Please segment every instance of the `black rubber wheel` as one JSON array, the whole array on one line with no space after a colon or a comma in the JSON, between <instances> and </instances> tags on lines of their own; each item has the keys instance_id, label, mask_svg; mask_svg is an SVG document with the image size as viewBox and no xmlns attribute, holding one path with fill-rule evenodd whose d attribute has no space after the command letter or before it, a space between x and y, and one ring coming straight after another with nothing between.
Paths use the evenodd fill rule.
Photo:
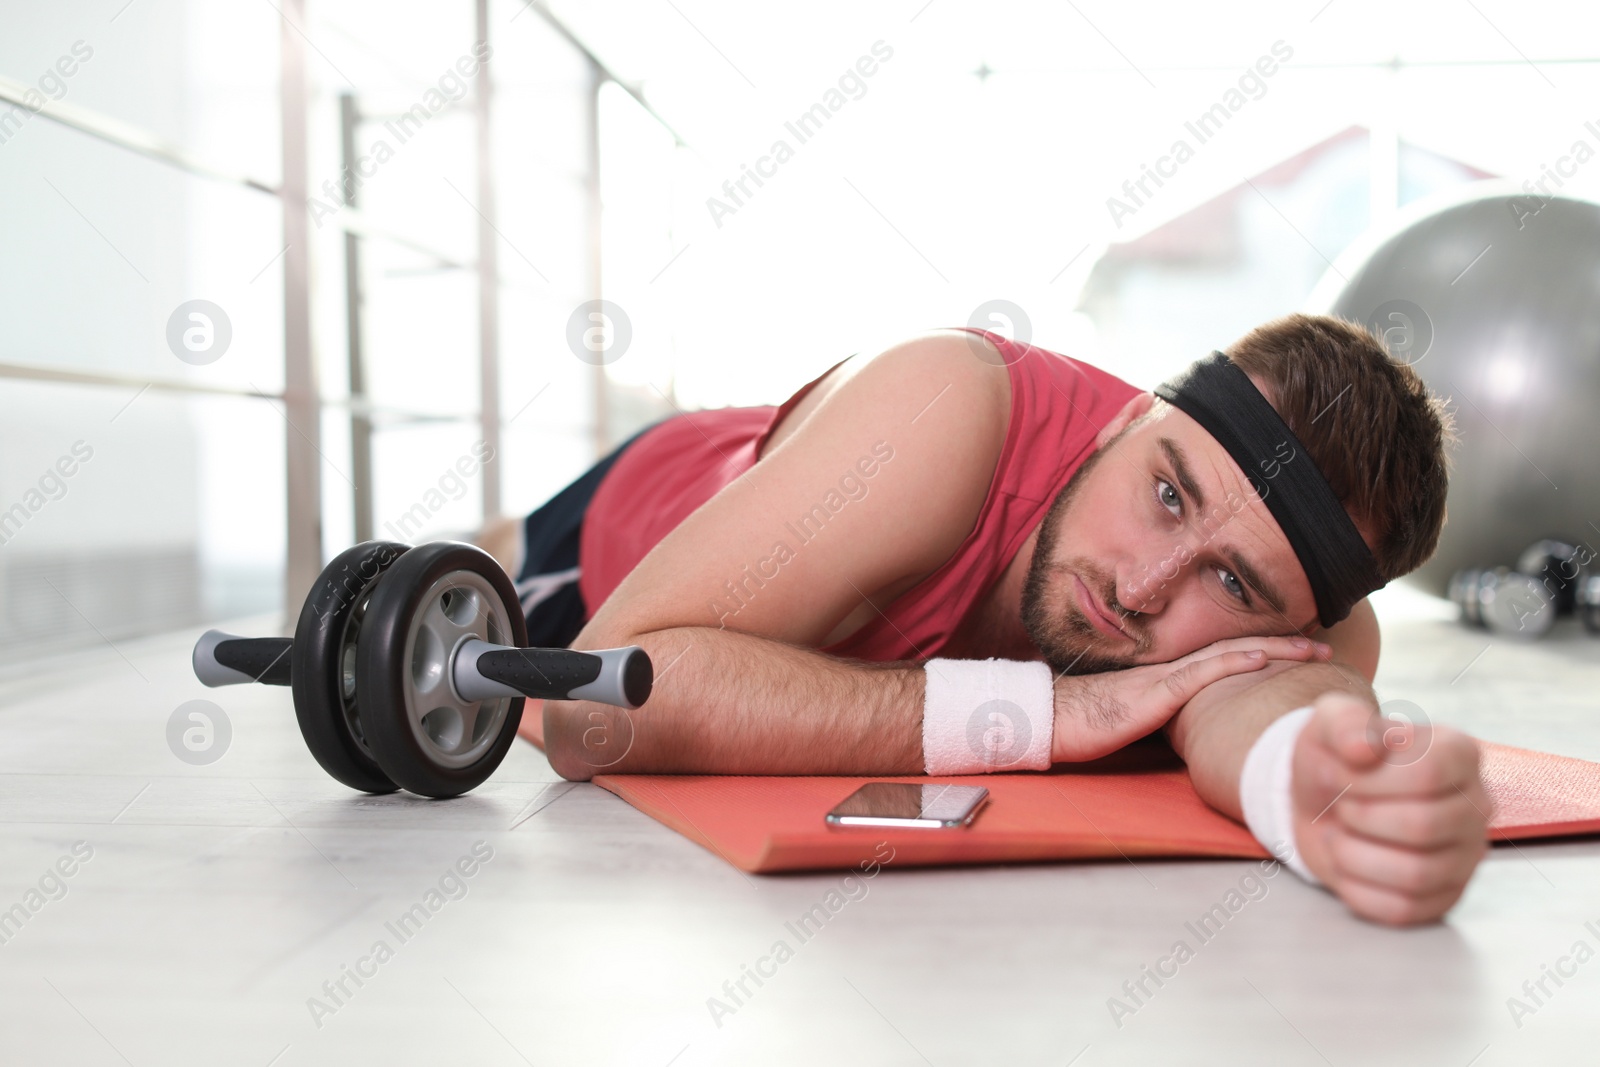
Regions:
<instances>
[{"instance_id":1,"label":"black rubber wheel","mask_svg":"<svg viewBox=\"0 0 1600 1067\"><path fill-rule=\"evenodd\" d=\"M458 796L480 785L501 763L515 739L525 700L520 696L469 702L458 696L451 681L450 663L461 642L474 638L494 644L522 647L527 639L525 622L513 583L491 556L470 544L444 541L417 546L397 561L374 590L367 606L357 653L357 686L362 697L360 714L367 741L383 772L401 787L422 795L439 798Z\"/></svg>"},{"instance_id":2,"label":"black rubber wheel","mask_svg":"<svg viewBox=\"0 0 1600 1067\"><path fill-rule=\"evenodd\" d=\"M373 541L356 545L334 558L319 576L305 602L296 628L291 655L291 684L296 715L303 738L315 759L332 777L355 790L377 794L394 792L400 787L384 773L363 737L356 680L356 650L367 603L379 580L411 547L402 543Z\"/></svg>"}]
</instances>

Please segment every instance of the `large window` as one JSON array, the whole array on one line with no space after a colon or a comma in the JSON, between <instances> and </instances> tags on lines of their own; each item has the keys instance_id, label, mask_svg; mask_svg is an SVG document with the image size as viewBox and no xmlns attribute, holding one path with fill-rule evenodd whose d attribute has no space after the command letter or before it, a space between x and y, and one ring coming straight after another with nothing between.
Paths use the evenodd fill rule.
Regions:
<instances>
[{"instance_id":1,"label":"large window","mask_svg":"<svg viewBox=\"0 0 1600 1067\"><path fill-rule=\"evenodd\" d=\"M0 191L7 206L0 280L0 667L15 669L47 653L210 620L296 610L284 587L360 536L413 540L470 534L497 503L500 513L526 512L637 426L672 409L670 395L633 379L613 394L607 382L627 369L579 359L568 346L568 321L581 302L603 295L598 163L603 151L633 162L675 148L659 122L624 92L621 111L599 93L607 75L582 46L539 12L507 2L424 5L394 19L392 6L359 0L253 5L148 0L92 13L49 5L9 14L0 45ZM632 174L613 194L628 228L623 265L639 242L667 248L669 219L649 209L648 188L667 185L669 169ZM304 172L306 248L286 240L284 173ZM650 315L627 360L671 359L659 316ZM312 457L320 492L296 497L285 470L296 450ZM310 315L299 346L285 313L303 299ZM313 371L314 396L293 387L296 360ZM295 100L296 70L303 71L303 116L283 110ZM304 153L284 138L304 118ZM478 107L486 56L490 106ZM297 549L293 529L321 531Z\"/></svg>"}]
</instances>

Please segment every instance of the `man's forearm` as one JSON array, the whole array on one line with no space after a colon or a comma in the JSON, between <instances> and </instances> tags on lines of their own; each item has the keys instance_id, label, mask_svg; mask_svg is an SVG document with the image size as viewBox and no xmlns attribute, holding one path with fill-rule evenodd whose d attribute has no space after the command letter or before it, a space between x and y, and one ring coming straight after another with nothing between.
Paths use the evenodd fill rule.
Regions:
<instances>
[{"instance_id":1,"label":"man's forearm","mask_svg":"<svg viewBox=\"0 0 1600 1067\"><path fill-rule=\"evenodd\" d=\"M646 649L655 665L656 685L647 705L630 712L590 702L546 702L544 720L546 748L553 767L568 779L586 779L597 773L826 774L881 775L920 774L923 768L921 727L924 679L921 667L904 663L874 664L848 660L738 632L686 626L627 638ZM603 647L585 633L573 647Z\"/></svg>"},{"instance_id":2,"label":"man's forearm","mask_svg":"<svg viewBox=\"0 0 1600 1067\"><path fill-rule=\"evenodd\" d=\"M1375 704L1371 686L1350 667L1339 664L1275 661L1256 674L1234 676L1213 684L1192 699L1166 727L1168 737L1185 761L1197 792L1209 805L1242 822L1238 785L1247 753L1269 724L1287 712L1311 703L1324 692L1344 690Z\"/></svg>"}]
</instances>

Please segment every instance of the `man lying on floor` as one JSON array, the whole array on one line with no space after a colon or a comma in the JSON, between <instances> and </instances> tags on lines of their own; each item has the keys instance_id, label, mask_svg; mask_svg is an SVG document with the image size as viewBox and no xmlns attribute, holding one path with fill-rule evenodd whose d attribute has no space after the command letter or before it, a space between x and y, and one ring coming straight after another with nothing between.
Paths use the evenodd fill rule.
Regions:
<instances>
[{"instance_id":1,"label":"man lying on floor","mask_svg":"<svg viewBox=\"0 0 1600 1067\"><path fill-rule=\"evenodd\" d=\"M1449 416L1410 368L1391 359L1372 333L1333 318L1295 315L1264 325L1150 393L1067 357L983 331L944 330L840 363L781 405L683 414L646 429L527 519L487 531L482 541L518 579L533 645L644 646L657 668L650 702L633 713L585 702L545 704L544 733L551 765L570 780L617 772L883 776L1029 770L1097 758L1164 727L1202 798L1250 830L1304 878L1327 886L1359 915L1388 924L1434 920L1456 902L1485 850L1486 802L1470 737L1438 726L1392 751L1370 686L1379 656L1379 629L1365 595L1422 564L1434 552L1445 515Z\"/></svg>"}]
</instances>

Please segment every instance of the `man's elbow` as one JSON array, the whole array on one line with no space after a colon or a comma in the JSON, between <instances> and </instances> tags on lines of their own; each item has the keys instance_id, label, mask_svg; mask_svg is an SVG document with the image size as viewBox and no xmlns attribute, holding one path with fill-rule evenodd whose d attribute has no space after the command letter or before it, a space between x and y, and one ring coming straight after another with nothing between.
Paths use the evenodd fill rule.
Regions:
<instances>
[{"instance_id":1,"label":"man's elbow","mask_svg":"<svg viewBox=\"0 0 1600 1067\"><path fill-rule=\"evenodd\" d=\"M1374 680L1381 651L1381 630L1375 612L1368 599L1362 599L1345 620L1315 635L1317 639L1332 645L1336 659L1358 673L1370 683Z\"/></svg>"},{"instance_id":2,"label":"man's elbow","mask_svg":"<svg viewBox=\"0 0 1600 1067\"><path fill-rule=\"evenodd\" d=\"M584 734L589 725L583 715L585 704L581 702L559 701L546 701L542 710L545 754L553 770L563 778L572 781L589 781L598 770L587 757L584 746Z\"/></svg>"}]
</instances>

